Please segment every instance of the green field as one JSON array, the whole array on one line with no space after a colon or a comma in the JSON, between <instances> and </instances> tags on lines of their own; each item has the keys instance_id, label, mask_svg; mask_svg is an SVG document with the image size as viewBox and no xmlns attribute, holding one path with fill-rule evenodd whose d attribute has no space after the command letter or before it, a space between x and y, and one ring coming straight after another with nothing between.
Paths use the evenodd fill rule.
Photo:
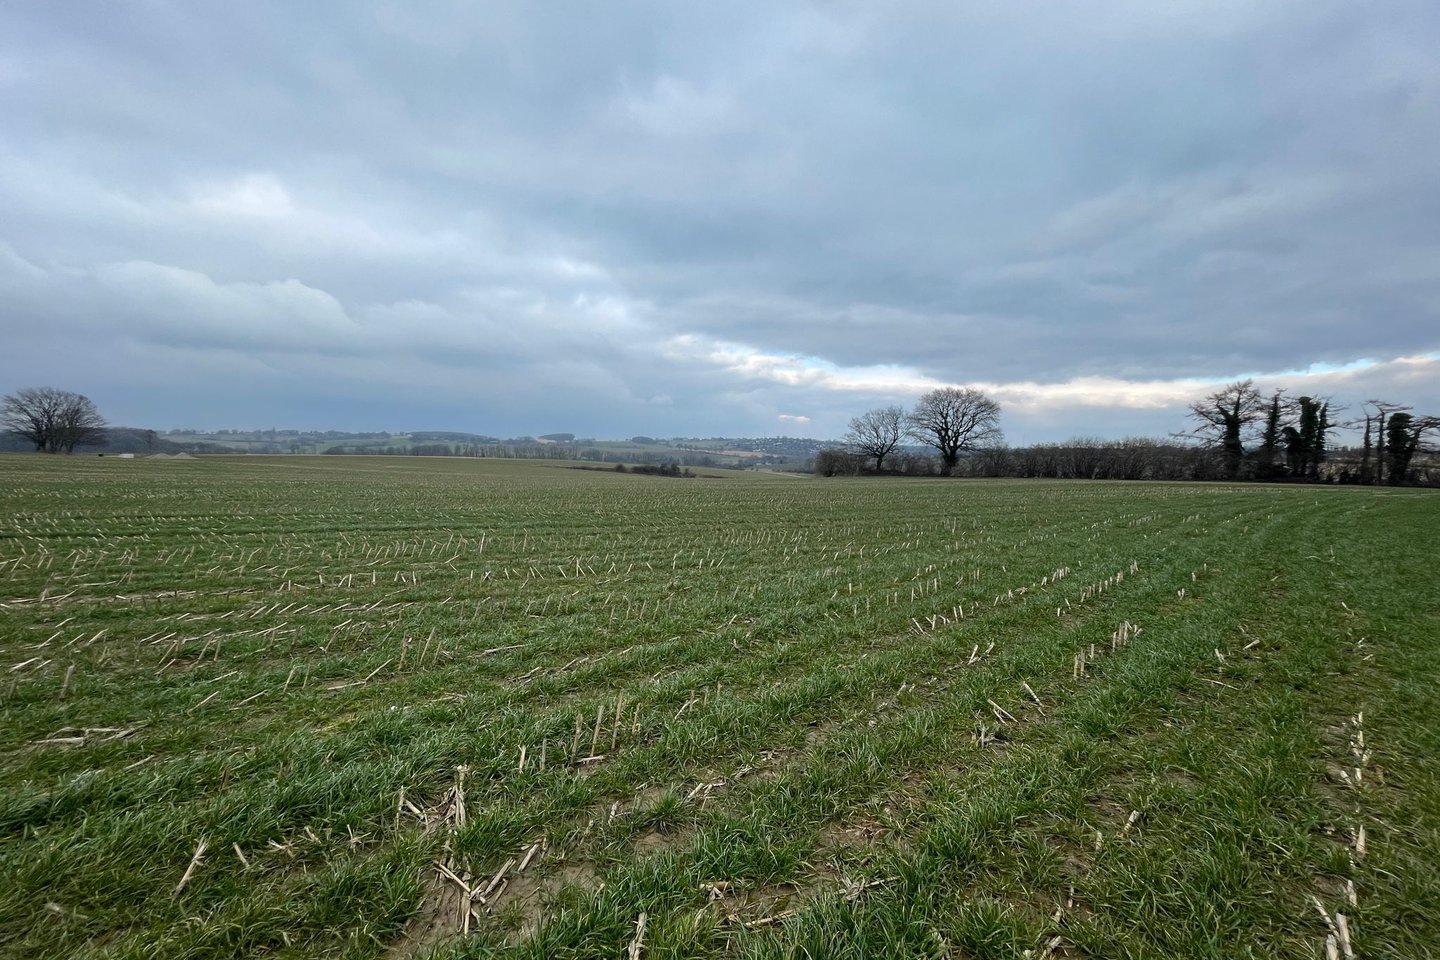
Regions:
<instances>
[{"instance_id":1,"label":"green field","mask_svg":"<svg viewBox=\"0 0 1440 960\"><path fill-rule=\"evenodd\" d=\"M1325 957L1426 957L1440 945L1440 498L1432 492L1256 486L812 479L749 475L683 480L571 470L555 464L412 458L205 458L189 462L9 456L0 465L0 951L10 957L1023 957Z\"/></svg>"}]
</instances>

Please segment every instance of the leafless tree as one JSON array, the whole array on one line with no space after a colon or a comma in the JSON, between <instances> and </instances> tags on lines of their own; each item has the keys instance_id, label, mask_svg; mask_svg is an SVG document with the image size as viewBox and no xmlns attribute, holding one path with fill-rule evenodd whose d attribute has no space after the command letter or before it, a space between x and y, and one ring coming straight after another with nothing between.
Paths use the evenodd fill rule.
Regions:
<instances>
[{"instance_id":1,"label":"leafless tree","mask_svg":"<svg viewBox=\"0 0 1440 960\"><path fill-rule=\"evenodd\" d=\"M71 453L76 446L104 443L106 423L93 402L83 395L48 387L23 389L0 400L0 426L34 444L37 451Z\"/></svg>"},{"instance_id":2,"label":"leafless tree","mask_svg":"<svg viewBox=\"0 0 1440 960\"><path fill-rule=\"evenodd\" d=\"M845 438L847 444L854 451L866 457L874 457L877 472L883 469L884 460L893 451L900 441L905 417L904 411L899 406L890 406L871 410L850 421L850 428Z\"/></svg>"},{"instance_id":3,"label":"leafless tree","mask_svg":"<svg viewBox=\"0 0 1440 960\"><path fill-rule=\"evenodd\" d=\"M827 448L817 452L814 461L814 471L816 475L825 477L842 476L852 476L860 473L864 465L862 456L845 449Z\"/></svg>"},{"instance_id":4,"label":"leafless tree","mask_svg":"<svg viewBox=\"0 0 1440 960\"><path fill-rule=\"evenodd\" d=\"M940 454L943 474L950 475L954 470L961 452L998 444L1004 437L999 425L1000 405L980 391L972 388L947 387L934 390L921 397L915 408L906 418L906 433L918 442L934 447Z\"/></svg>"},{"instance_id":5,"label":"leafless tree","mask_svg":"<svg viewBox=\"0 0 1440 960\"><path fill-rule=\"evenodd\" d=\"M1190 416L1199 423L1194 435L1221 449L1224 455L1226 475L1232 478L1238 475L1244 452L1244 432L1266 412L1266 404L1251 380L1235 382L1191 405Z\"/></svg>"}]
</instances>

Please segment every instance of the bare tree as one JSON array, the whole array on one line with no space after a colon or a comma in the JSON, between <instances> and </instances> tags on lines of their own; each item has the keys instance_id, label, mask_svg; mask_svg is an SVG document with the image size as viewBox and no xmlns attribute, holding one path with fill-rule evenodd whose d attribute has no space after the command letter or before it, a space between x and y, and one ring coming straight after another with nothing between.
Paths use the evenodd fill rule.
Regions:
<instances>
[{"instance_id":1,"label":"bare tree","mask_svg":"<svg viewBox=\"0 0 1440 960\"><path fill-rule=\"evenodd\" d=\"M961 452L997 444L1004 439L999 425L1000 405L977 389L947 387L932 391L921 397L915 408L906 418L906 433L919 442L933 447L940 453L943 474L952 474Z\"/></svg>"},{"instance_id":2,"label":"bare tree","mask_svg":"<svg viewBox=\"0 0 1440 960\"><path fill-rule=\"evenodd\" d=\"M58 391L48 388L28 388L6 396L0 404L0 426L33 444L37 452L45 450L50 442L58 409Z\"/></svg>"},{"instance_id":3,"label":"bare tree","mask_svg":"<svg viewBox=\"0 0 1440 960\"><path fill-rule=\"evenodd\" d=\"M106 423L93 402L83 395L48 387L23 389L0 400L0 426L34 444L37 451L71 453L76 446L104 443Z\"/></svg>"},{"instance_id":4,"label":"bare tree","mask_svg":"<svg viewBox=\"0 0 1440 960\"><path fill-rule=\"evenodd\" d=\"M818 451L814 459L814 471L816 475L825 477L842 476L851 476L859 474L864 465L861 455L839 448L828 448Z\"/></svg>"},{"instance_id":5,"label":"bare tree","mask_svg":"<svg viewBox=\"0 0 1440 960\"><path fill-rule=\"evenodd\" d=\"M1244 431L1265 413L1266 404L1250 379L1233 383L1191 405L1189 415L1199 423L1195 435L1209 443L1220 447L1223 452L1226 476L1233 478L1237 476L1244 453Z\"/></svg>"},{"instance_id":6,"label":"bare tree","mask_svg":"<svg viewBox=\"0 0 1440 960\"><path fill-rule=\"evenodd\" d=\"M877 472L883 469L883 461L893 451L900 441L905 417L904 411L899 406L890 406L871 410L850 421L850 429L845 438L846 442L851 449L864 456L874 458Z\"/></svg>"}]
</instances>

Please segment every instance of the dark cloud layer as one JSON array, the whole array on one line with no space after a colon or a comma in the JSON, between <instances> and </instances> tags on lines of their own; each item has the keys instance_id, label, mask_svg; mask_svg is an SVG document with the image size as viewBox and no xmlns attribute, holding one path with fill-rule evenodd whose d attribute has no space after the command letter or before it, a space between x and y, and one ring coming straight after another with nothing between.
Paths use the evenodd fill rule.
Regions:
<instances>
[{"instance_id":1,"label":"dark cloud layer","mask_svg":"<svg viewBox=\"0 0 1440 960\"><path fill-rule=\"evenodd\" d=\"M1378 5L1343 2L759 4L135 3L7 4L0 21L0 387L44 382L86 390L116 420L152 424L453 428L502 433L838 433L853 414L945 382L985 384L1004 399L1014 440L1177 429L1186 397L1242 374L1356 400L1376 393L1440 410L1440 59L1440 8L1425 0Z\"/></svg>"}]
</instances>

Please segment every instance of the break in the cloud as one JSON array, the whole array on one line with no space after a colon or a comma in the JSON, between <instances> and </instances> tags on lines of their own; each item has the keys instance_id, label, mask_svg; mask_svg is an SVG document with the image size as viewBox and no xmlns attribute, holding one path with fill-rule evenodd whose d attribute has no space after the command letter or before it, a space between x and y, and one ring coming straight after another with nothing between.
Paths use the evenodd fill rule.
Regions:
<instances>
[{"instance_id":1,"label":"break in the cloud","mask_svg":"<svg viewBox=\"0 0 1440 960\"><path fill-rule=\"evenodd\" d=\"M1352 402L1376 395L1440 412L1440 60L1440 6L1418 0L1376 6L1338 0L1084 4L607 4L602 8L448 3L158 4L7 4L0 25L0 391L43 382L84 390L116 421L151 424L455 428L497 433L839 433L852 415L951 382L978 385L997 396L1012 440L1170 432L1181 427L1186 402L1237 376Z\"/></svg>"}]
</instances>

